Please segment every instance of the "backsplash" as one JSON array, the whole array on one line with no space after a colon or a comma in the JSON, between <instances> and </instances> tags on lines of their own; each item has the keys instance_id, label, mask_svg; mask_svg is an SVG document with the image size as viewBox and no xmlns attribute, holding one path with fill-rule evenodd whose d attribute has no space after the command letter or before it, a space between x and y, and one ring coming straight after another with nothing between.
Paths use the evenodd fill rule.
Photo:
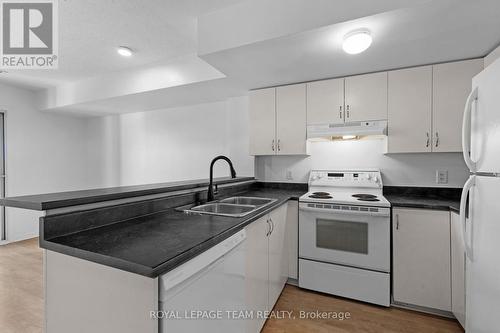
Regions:
<instances>
[{"instance_id":1,"label":"backsplash","mask_svg":"<svg viewBox=\"0 0 500 333\"><path fill-rule=\"evenodd\" d=\"M307 183L310 169L350 169L377 168L381 170L384 184L388 186L414 186L437 187L462 187L469 175L461 153L429 153L384 155L385 139L371 139L373 140L311 142L310 149L310 156L260 156L255 158L255 175L258 180L270 182L300 182ZM448 184L436 184L436 170L443 170L448 172Z\"/></svg>"}]
</instances>

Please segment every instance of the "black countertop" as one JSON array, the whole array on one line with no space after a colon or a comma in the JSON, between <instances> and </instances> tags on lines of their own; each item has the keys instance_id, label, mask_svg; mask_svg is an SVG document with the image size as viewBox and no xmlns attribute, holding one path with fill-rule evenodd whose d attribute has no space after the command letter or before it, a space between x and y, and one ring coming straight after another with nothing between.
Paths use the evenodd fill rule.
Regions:
<instances>
[{"instance_id":1,"label":"black countertop","mask_svg":"<svg viewBox=\"0 0 500 333\"><path fill-rule=\"evenodd\" d=\"M392 207L422 208L426 209L445 210L449 210L459 212L460 206L460 200L452 200L437 198L429 198L413 196L385 195L386 199L390 202Z\"/></svg>"},{"instance_id":2,"label":"black countertop","mask_svg":"<svg viewBox=\"0 0 500 333\"><path fill-rule=\"evenodd\" d=\"M384 197L390 202L392 207L398 207L419 208L441 210L449 210L459 212L460 206L460 197L462 189L458 188L438 188L416 187L395 187L384 187Z\"/></svg>"},{"instance_id":3,"label":"black countertop","mask_svg":"<svg viewBox=\"0 0 500 333\"><path fill-rule=\"evenodd\" d=\"M41 211L72 206L95 203L112 200L162 193L195 188L200 187L207 187L209 183L208 179L201 180L180 181L163 183L129 186L73 191L12 197L0 199L0 206L15 207ZM214 179L214 184L225 184L250 180L254 180L254 177L239 177L235 178L218 178Z\"/></svg>"},{"instance_id":4,"label":"black countertop","mask_svg":"<svg viewBox=\"0 0 500 333\"><path fill-rule=\"evenodd\" d=\"M176 267L224 240L243 228L250 223L291 199L298 199L305 191L294 189L280 189L261 187L237 195L274 198L279 200L269 206L242 218L237 218L203 215L191 215L172 209L100 227L82 231L50 239L40 239L40 247L135 273L150 277L156 277Z\"/></svg>"},{"instance_id":5,"label":"black countertop","mask_svg":"<svg viewBox=\"0 0 500 333\"><path fill-rule=\"evenodd\" d=\"M276 198L276 202L245 217L238 218L204 215L189 215L172 208L151 214L130 218L122 221L88 229L77 231L47 239L40 237L40 247L109 266L150 277L156 277L184 263L236 233L252 222L291 199L296 200L307 191L307 185L260 183L256 186L250 185L236 195ZM458 211L461 189L410 188L406 187L384 187L384 195L394 207L407 207ZM180 188L190 188L207 185L204 181L171 183L161 191L174 191ZM79 197L78 201L84 200L97 200L91 197ZM56 204L61 201L45 201L46 205ZM254 178L238 178L237 181L250 180ZM234 180L219 180L219 184L225 182ZM131 192L123 191L128 197ZM112 196L120 194L108 194Z\"/></svg>"}]
</instances>

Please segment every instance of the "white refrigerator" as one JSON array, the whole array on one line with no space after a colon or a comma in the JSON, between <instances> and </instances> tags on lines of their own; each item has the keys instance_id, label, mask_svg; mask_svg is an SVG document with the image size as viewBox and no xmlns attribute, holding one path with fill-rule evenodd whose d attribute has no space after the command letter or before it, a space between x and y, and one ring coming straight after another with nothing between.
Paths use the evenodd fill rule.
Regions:
<instances>
[{"instance_id":1,"label":"white refrigerator","mask_svg":"<svg viewBox=\"0 0 500 333\"><path fill-rule=\"evenodd\" d=\"M465 106L462 138L464 159L471 173L462 193L460 215L466 252L466 333L500 332L500 149L500 58L472 79L472 91ZM469 198L467 206L467 195Z\"/></svg>"}]
</instances>

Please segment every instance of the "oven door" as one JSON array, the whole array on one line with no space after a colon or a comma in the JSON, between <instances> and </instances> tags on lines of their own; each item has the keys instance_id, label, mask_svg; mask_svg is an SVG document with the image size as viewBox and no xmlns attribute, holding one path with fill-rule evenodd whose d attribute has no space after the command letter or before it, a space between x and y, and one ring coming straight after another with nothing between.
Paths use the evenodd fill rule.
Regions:
<instances>
[{"instance_id":1,"label":"oven door","mask_svg":"<svg viewBox=\"0 0 500 333\"><path fill-rule=\"evenodd\" d=\"M390 209L354 206L332 205L321 205L306 203L300 203L299 208L299 258L307 259L385 272L390 272ZM316 208L325 206L329 208Z\"/></svg>"}]
</instances>

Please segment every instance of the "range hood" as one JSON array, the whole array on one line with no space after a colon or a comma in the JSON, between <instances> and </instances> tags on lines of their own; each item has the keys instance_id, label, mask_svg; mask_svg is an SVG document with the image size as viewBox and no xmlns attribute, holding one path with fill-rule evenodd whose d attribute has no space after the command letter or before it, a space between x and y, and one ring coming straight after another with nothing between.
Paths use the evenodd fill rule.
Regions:
<instances>
[{"instance_id":1,"label":"range hood","mask_svg":"<svg viewBox=\"0 0 500 333\"><path fill-rule=\"evenodd\" d=\"M378 121L371 121L353 122L341 124L329 124L307 125L307 138L339 137L349 135L359 136L380 135L387 135L387 121L383 120Z\"/></svg>"}]
</instances>

